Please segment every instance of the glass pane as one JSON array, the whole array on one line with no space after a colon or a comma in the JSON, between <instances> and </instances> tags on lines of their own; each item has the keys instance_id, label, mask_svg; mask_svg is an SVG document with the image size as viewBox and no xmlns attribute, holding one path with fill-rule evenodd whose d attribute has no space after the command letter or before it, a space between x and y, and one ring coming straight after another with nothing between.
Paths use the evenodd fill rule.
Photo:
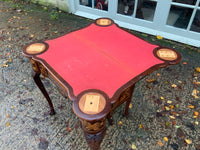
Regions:
<instances>
[{"instance_id":1,"label":"glass pane","mask_svg":"<svg viewBox=\"0 0 200 150\"><path fill-rule=\"evenodd\" d=\"M80 0L80 5L89 6L87 7L92 7L92 1L95 1L93 0Z\"/></svg>"},{"instance_id":2,"label":"glass pane","mask_svg":"<svg viewBox=\"0 0 200 150\"><path fill-rule=\"evenodd\" d=\"M195 5L197 0L173 0L173 2L175 2L185 4Z\"/></svg>"},{"instance_id":3,"label":"glass pane","mask_svg":"<svg viewBox=\"0 0 200 150\"><path fill-rule=\"evenodd\" d=\"M107 12L108 8L108 0L96 0L95 3L95 8L102 10L106 10Z\"/></svg>"},{"instance_id":4,"label":"glass pane","mask_svg":"<svg viewBox=\"0 0 200 150\"><path fill-rule=\"evenodd\" d=\"M135 17L138 18L146 20L153 21L153 19L154 15L157 2L151 1L142 0L138 0L137 7L137 9ZM136 2L135 0L118 0L118 13L125 15L127 15L132 16L133 15Z\"/></svg>"},{"instance_id":5,"label":"glass pane","mask_svg":"<svg viewBox=\"0 0 200 150\"><path fill-rule=\"evenodd\" d=\"M158 2L151 1L139 0L138 3L136 14L136 18L145 19L143 20L153 21L155 11L157 3Z\"/></svg>"},{"instance_id":6,"label":"glass pane","mask_svg":"<svg viewBox=\"0 0 200 150\"><path fill-rule=\"evenodd\" d=\"M134 0L118 0L118 13L125 15L129 15L129 16L133 15L134 8L135 2Z\"/></svg>"},{"instance_id":7,"label":"glass pane","mask_svg":"<svg viewBox=\"0 0 200 150\"><path fill-rule=\"evenodd\" d=\"M192 24L191 29L193 31L195 31L200 33L200 10L197 10L195 17Z\"/></svg>"},{"instance_id":8,"label":"glass pane","mask_svg":"<svg viewBox=\"0 0 200 150\"><path fill-rule=\"evenodd\" d=\"M175 27L182 28L186 29L190 20L192 13L193 9L184 7L175 6L171 6L170 12L168 17L167 24Z\"/></svg>"},{"instance_id":9,"label":"glass pane","mask_svg":"<svg viewBox=\"0 0 200 150\"><path fill-rule=\"evenodd\" d=\"M103 10L108 10L108 0L80 0L80 5L88 6L89 7L98 9Z\"/></svg>"}]
</instances>

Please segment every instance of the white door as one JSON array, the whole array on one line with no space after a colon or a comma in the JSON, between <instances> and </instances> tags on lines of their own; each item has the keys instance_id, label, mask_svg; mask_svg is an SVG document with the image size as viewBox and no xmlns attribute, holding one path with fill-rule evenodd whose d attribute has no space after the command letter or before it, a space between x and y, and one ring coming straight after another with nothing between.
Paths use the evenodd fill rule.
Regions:
<instances>
[{"instance_id":1,"label":"white door","mask_svg":"<svg viewBox=\"0 0 200 150\"><path fill-rule=\"evenodd\" d=\"M156 35L161 35L162 37L177 41L191 45L195 46L200 47L200 0L75 0L74 3L74 13L78 15L93 19L101 17L108 17L112 19L121 26L127 28L146 33Z\"/></svg>"}]
</instances>

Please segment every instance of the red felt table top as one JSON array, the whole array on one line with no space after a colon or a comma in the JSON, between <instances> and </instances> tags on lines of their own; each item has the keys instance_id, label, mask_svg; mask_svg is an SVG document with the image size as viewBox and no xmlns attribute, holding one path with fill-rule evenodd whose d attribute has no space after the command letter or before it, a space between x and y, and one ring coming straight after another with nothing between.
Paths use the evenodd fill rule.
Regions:
<instances>
[{"instance_id":1,"label":"red felt table top","mask_svg":"<svg viewBox=\"0 0 200 150\"><path fill-rule=\"evenodd\" d=\"M119 28L114 24L107 26L99 26L93 23L87 27L82 29L63 36L59 38L52 40L45 41L49 46L48 51L36 56L43 59L73 88L73 93L76 97L80 93L86 90L91 89L96 89L100 90L104 92L111 98L117 90L122 86L135 77L139 75L156 64L160 64L164 62L154 56L153 51L157 46L148 43Z\"/></svg>"}]
</instances>

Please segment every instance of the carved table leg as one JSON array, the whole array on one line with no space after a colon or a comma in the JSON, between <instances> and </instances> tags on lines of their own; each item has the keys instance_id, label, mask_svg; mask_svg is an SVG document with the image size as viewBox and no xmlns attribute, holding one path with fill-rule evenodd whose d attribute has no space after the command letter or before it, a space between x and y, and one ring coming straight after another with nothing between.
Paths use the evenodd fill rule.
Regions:
<instances>
[{"instance_id":1,"label":"carved table leg","mask_svg":"<svg viewBox=\"0 0 200 150\"><path fill-rule=\"evenodd\" d=\"M34 80L36 84L43 94L47 101L50 107L50 115L54 115L55 113L55 111L51 100L42 82L39 76L40 76L40 73L33 72L32 75Z\"/></svg>"},{"instance_id":2,"label":"carved table leg","mask_svg":"<svg viewBox=\"0 0 200 150\"><path fill-rule=\"evenodd\" d=\"M129 91L130 93L130 95L126 103L125 109L124 116L128 116L128 111L129 107L132 97L133 92L135 87L135 83L134 86L133 84Z\"/></svg>"},{"instance_id":3,"label":"carved table leg","mask_svg":"<svg viewBox=\"0 0 200 150\"><path fill-rule=\"evenodd\" d=\"M100 145L106 133L106 119L104 118L101 120L93 122L89 122L85 120L82 120L82 126L84 133L84 135L88 144L90 148L90 150L100 150Z\"/></svg>"}]
</instances>

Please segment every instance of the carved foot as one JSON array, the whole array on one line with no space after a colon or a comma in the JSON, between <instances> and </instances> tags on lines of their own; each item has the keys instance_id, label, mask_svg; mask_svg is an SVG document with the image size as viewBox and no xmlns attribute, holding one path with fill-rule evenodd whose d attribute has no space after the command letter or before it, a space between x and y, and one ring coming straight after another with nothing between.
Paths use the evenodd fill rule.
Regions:
<instances>
[{"instance_id":1,"label":"carved foot","mask_svg":"<svg viewBox=\"0 0 200 150\"><path fill-rule=\"evenodd\" d=\"M100 145L106 133L106 127L104 130L94 134L86 132L85 130L84 133L84 134L87 142L90 148L90 150L100 150Z\"/></svg>"},{"instance_id":2,"label":"carved foot","mask_svg":"<svg viewBox=\"0 0 200 150\"><path fill-rule=\"evenodd\" d=\"M106 133L106 118L103 118L103 119L96 121L89 122L85 120L82 120L82 126L86 140L90 148L90 150L100 150L100 145Z\"/></svg>"},{"instance_id":3,"label":"carved foot","mask_svg":"<svg viewBox=\"0 0 200 150\"><path fill-rule=\"evenodd\" d=\"M48 114L52 115L55 115L56 113L54 109L49 111L51 112Z\"/></svg>"}]
</instances>

